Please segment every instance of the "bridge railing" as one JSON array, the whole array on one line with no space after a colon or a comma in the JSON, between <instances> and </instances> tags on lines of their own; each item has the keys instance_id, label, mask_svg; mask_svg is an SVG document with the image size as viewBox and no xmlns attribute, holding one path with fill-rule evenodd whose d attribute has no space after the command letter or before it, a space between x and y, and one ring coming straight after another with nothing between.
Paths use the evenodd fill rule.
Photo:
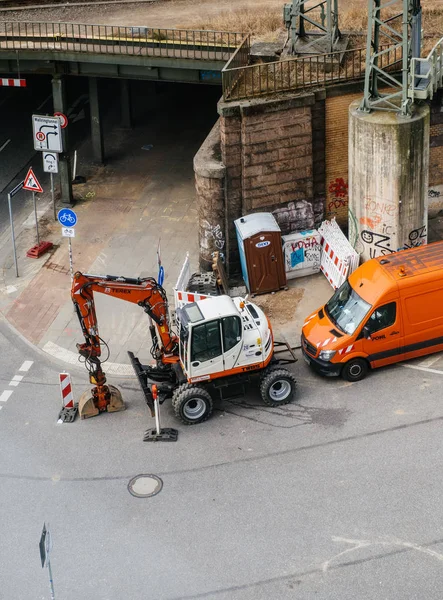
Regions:
<instances>
[{"instance_id":1,"label":"bridge railing","mask_svg":"<svg viewBox=\"0 0 443 600\"><path fill-rule=\"evenodd\" d=\"M417 99L425 99L432 98L434 94L439 88L443 87L443 38L441 38L434 46L429 54L426 58L411 58L409 77L409 96L413 102Z\"/></svg>"},{"instance_id":2,"label":"bridge railing","mask_svg":"<svg viewBox=\"0 0 443 600\"><path fill-rule=\"evenodd\" d=\"M223 69L223 91L227 94L231 93L243 71L242 68L249 65L250 55L250 35L246 35Z\"/></svg>"},{"instance_id":3,"label":"bridge railing","mask_svg":"<svg viewBox=\"0 0 443 600\"><path fill-rule=\"evenodd\" d=\"M357 48L345 51L293 58L267 63L262 63L245 66L232 67L227 64L222 71L223 93L224 99L228 101L246 99L274 94L282 92L321 87L331 84L343 83L363 79L365 74L366 62L366 48ZM386 53L381 59L391 72L398 71L401 67L401 49L397 49Z\"/></svg>"},{"instance_id":4,"label":"bridge railing","mask_svg":"<svg viewBox=\"0 0 443 600\"><path fill-rule=\"evenodd\" d=\"M0 23L0 51L4 49L46 51L73 52L126 55L158 56L176 58L212 60L228 60L231 55L242 42L245 34L219 31L174 29L143 27L125 27L117 26L58 22L54 23L40 22L4 22Z\"/></svg>"}]
</instances>

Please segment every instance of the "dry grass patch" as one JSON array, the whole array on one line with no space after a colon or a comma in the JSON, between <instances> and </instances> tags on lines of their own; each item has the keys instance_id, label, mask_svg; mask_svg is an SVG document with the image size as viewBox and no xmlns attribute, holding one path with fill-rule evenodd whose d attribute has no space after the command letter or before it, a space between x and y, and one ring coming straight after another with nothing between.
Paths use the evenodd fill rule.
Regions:
<instances>
[{"instance_id":1,"label":"dry grass patch","mask_svg":"<svg viewBox=\"0 0 443 600\"><path fill-rule=\"evenodd\" d=\"M205 29L219 31L227 31L249 33L260 37L278 32L282 29L282 8L262 8L258 10L254 10L250 8L243 8L239 9L231 9L214 16L200 16L193 19L182 25L184 28L190 28Z\"/></svg>"}]
</instances>

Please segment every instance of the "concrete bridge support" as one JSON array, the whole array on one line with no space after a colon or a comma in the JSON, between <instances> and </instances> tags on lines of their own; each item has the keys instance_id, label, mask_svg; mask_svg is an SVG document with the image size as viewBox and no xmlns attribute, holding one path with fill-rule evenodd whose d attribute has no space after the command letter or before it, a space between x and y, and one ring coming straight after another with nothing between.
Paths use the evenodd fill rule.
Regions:
<instances>
[{"instance_id":1,"label":"concrete bridge support","mask_svg":"<svg viewBox=\"0 0 443 600\"><path fill-rule=\"evenodd\" d=\"M99 85L97 77L89 77L89 84L90 107L91 115L91 136L93 151L94 162L98 164L104 164L104 152L103 129L99 97Z\"/></svg>"},{"instance_id":2,"label":"concrete bridge support","mask_svg":"<svg viewBox=\"0 0 443 600\"><path fill-rule=\"evenodd\" d=\"M64 152L59 155L59 170L60 186L61 200L62 204L69 205L73 205L72 186L72 173L69 152L69 144L67 128L62 129L62 141ZM66 115L67 109L65 87L65 81L61 75L55 74L52 80L52 88L54 112L60 112Z\"/></svg>"},{"instance_id":3,"label":"concrete bridge support","mask_svg":"<svg viewBox=\"0 0 443 600\"><path fill-rule=\"evenodd\" d=\"M131 91L130 86L130 80L126 79L122 79L120 82L120 91L121 113L121 121L122 127L128 129L132 129L133 124L132 119Z\"/></svg>"},{"instance_id":4,"label":"concrete bridge support","mask_svg":"<svg viewBox=\"0 0 443 600\"><path fill-rule=\"evenodd\" d=\"M349 112L349 240L362 256L363 261L399 250L427 243L427 220L430 110L428 106L414 106L412 117L403 118L392 112L378 111L367 113L358 110L359 100L350 103Z\"/></svg>"}]
</instances>

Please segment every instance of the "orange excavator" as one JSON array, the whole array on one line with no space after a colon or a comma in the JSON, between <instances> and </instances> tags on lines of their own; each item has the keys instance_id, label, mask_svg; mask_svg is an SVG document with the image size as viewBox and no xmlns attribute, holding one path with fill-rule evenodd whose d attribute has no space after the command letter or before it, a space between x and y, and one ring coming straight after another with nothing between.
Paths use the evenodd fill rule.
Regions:
<instances>
[{"instance_id":1,"label":"orange excavator","mask_svg":"<svg viewBox=\"0 0 443 600\"><path fill-rule=\"evenodd\" d=\"M178 307L176 313L179 334L175 334L171 328L166 292L154 278L131 278L108 275L101 276L76 272L73 278L71 295L81 326L85 341L77 346L80 355L84 358L93 388L83 394L79 402L79 411L82 418L92 417L103 411L113 412L125 409L120 390L107 383L100 359L104 343L99 336L94 296L97 292L139 305L147 313L152 344L150 352L155 364L143 366L132 352L128 353L151 413L154 417L154 405L150 382L158 382L159 402L171 396L175 415L187 425L202 422L210 416L213 407L211 392L218 390L222 397L222 390L233 386L237 392L245 386L256 373L260 374L260 393L265 403L271 406L278 406L289 403L295 395L296 382L292 374L283 366L296 361L293 351L287 344L274 341L270 322L258 306L241 298L232 298L228 296L213 296ZM289 358L277 358L277 352L289 352Z\"/></svg>"}]
</instances>

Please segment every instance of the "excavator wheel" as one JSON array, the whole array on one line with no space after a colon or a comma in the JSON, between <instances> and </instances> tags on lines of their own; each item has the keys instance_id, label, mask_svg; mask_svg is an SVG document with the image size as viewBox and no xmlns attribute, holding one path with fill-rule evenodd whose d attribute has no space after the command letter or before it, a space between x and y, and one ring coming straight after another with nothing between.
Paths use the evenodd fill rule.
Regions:
<instances>
[{"instance_id":1,"label":"excavator wheel","mask_svg":"<svg viewBox=\"0 0 443 600\"><path fill-rule=\"evenodd\" d=\"M187 425L194 425L202 422L208 419L212 413L213 405L212 399L207 390L201 387L193 386L188 384L184 384L177 389L173 399L173 408L176 417Z\"/></svg>"},{"instance_id":2,"label":"excavator wheel","mask_svg":"<svg viewBox=\"0 0 443 600\"><path fill-rule=\"evenodd\" d=\"M79 412L81 419L87 419L98 415L99 411L94 402L94 397L89 390L81 395L78 406ZM107 407L107 412L116 412L125 410L125 405L122 398L121 393L114 385L108 385L111 396L110 401Z\"/></svg>"},{"instance_id":3,"label":"excavator wheel","mask_svg":"<svg viewBox=\"0 0 443 600\"><path fill-rule=\"evenodd\" d=\"M296 381L293 375L286 369L282 368L278 369L272 370L262 379L260 386L260 392L263 400L268 406L277 407L290 403L294 398L296 391Z\"/></svg>"}]
</instances>

